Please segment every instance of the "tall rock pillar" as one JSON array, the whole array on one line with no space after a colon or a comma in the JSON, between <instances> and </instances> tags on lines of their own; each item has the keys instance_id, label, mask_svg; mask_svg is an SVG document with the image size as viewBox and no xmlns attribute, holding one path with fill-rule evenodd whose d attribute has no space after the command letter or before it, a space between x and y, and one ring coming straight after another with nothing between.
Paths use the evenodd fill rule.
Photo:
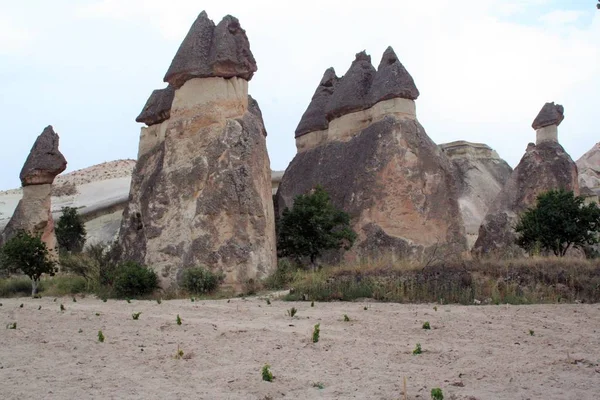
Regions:
<instances>
[{"instance_id":1,"label":"tall rock pillar","mask_svg":"<svg viewBox=\"0 0 600 400\"><path fill-rule=\"evenodd\" d=\"M36 140L20 173L20 178L23 189L23 197L19 202L11 218L0 237L0 245L8 240L21 230L40 236L47 246L49 250L54 251L57 246L57 242L54 230L54 223L51 211L51 200L52 184L55 177L66 169L67 163L59 148L59 136L54 131L52 126L47 126Z\"/></svg>"},{"instance_id":2,"label":"tall rock pillar","mask_svg":"<svg viewBox=\"0 0 600 400\"><path fill-rule=\"evenodd\" d=\"M189 267L201 265L226 274L226 284L237 287L252 279L261 279L276 269L274 216L271 189L270 164L266 147L266 132L258 103L248 95L248 82L257 69L245 32L235 17L227 16L216 26L203 11L194 23L175 56L165 78L168 88L153 91L137 121L148 124L141 131L138 159L132 178L129 203L124 212L119 241L123 251L122 258L143 263L156 270L164 288L180 279L182 271Z\"/></svg>"}]
</instances>

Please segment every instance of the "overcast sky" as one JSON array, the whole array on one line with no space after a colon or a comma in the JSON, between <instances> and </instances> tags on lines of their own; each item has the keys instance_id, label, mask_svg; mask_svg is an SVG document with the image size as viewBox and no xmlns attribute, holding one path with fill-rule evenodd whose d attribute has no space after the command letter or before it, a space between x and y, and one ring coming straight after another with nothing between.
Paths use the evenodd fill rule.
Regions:
<instances>
[{"instance_id":1,"label":"overcast sky","mask_svg":"<svg viewBox=\"0 0 600 400\"><path fill-rule=\"evenodd\" d=\"M268 147L272 169L284 170L295 154L294 131L325 69L333 65L339 77L345 73L357 52L366 49L376 67L385 48L391 45L414 79L422 95L417 99L417 116L431 138L438 143L460 140L487 143L514 167L523 154L528 142L536 141L531 123L545 102L553 100L565 106L565 120L559 128L559 140L575 160L600 140L597 124L600 89L600 15L594 0L372 0L359 2L318 0L287 1L111 0L0 0L0 113L1 127L0 190L19 187L19 172L34 141L46 125L53 125L60 136L60 148L69 163L67 172L110 160L136 157L141 124L134 121L152 90L166 85L161 81L178 47L197 15L204 9L217 24L226 13L238 17L249 38L259 68L248 89L261 105L268 133Z\"/></svg>"}]
</instances>

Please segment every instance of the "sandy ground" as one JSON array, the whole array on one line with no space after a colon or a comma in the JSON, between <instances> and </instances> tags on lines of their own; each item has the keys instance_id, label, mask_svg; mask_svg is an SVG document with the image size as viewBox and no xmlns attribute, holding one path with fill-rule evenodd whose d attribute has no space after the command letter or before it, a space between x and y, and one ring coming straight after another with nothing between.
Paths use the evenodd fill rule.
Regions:
<instances>
[{"instance_id":1,"label":"sandy ground","mask_svg":"<svg viewBox=\"0 0 600 400\"><path fill-rule=\"evenodd\" d=\"M403 399L403 378L407 381L407 399L429 399L431 387L442 387L446 399L598 399L600 389L600 305L470 306L454 306L412 305L370 303L316 303L313 309L309 303L290 303L277 300L270 305L258 298L206 301L174 300L158 303L154 301L102 301L90 298L81 299L59 298L55 303L52 298L24 299L1 299L0 318L4 325L17 321L17 330L0 328L0 397L4 399L167 399ZM269 364L276 379L271 383L262 381L260 371L265 362ZM311 333L315 323L321 323L321 340L312 344ZM300 310L294 319L286 315L286 310L294 306ZM422 345L422 355L411 354L417 342ZM97 341L98 329L107 337L103 344ZM423 321L430 321L432 330L422 330ZM184 353L184 359L175 359L178 346ZM132 312L142 312L138 321L131 318ZM182 326L176 324L176 314L182 317ZM343 322L344 313L351 318L351 322ZM59 311L62 302L67 311ZM322 382L323 389L313 386Z\"/></svg>"}]
</instances>

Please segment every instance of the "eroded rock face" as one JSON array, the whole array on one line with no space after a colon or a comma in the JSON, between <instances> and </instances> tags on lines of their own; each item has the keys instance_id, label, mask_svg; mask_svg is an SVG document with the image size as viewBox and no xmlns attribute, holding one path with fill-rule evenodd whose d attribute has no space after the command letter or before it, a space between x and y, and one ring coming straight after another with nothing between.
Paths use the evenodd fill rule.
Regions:
<instances>
[{"instance_id":1,"label":"eroded rock face","mask_svg":"<svg viewBox=\"0 0 600 400\"><path fill-rule=\"evenodd\" d=\"M304 134L296 138L298 153L285 171L277 193L277 205L279 212L293 205L294 196L306 193L317 185L322 185L330 195L334 204L350 214L353 227L359 236L357 242L346 257L352 259L383 256L420 258L437 248L441 254L458 253L467 247L457 199L458 191L451 162L428 136L417 120L414 101L416 86L407 84L406 74L387 70L392 65L402 65L386 51L381 68L383 77L379 78L366 55L359 53L348 72L337 84L328 86L327 93L318 99L329 98L329 110L338 110L328 113L329 122L325 128L323 124L314 124L310 133L307 115L313 108L317 94L322 93L323 81L335 81L327 71L301 123ZM382 101L372 104L372 85L379 80L389 83L379 85ZM343 97L337 92L354 96L354 100L341 102ZM384 94L381 90L387 87L389 91Z\"/></svg>"},{"instance_id":2,"label":"eroded rock face","mask_svg":"<svg viewBox=\"0 0 600 400\"><path fill-rule=\"evenodd\" d=\"M180 46L164 78L165 82L169 82L174 88L179 88L188 80L193 78L222 77L226 78L239 77L249 81L257 70L256 62L250 49L249 42L245 32L241 27L237 18L227 15L216 27L213 21L209 19L204 10L198 17Z\"/></svg>"},{"instance_id":3,"label":"eroded rock face","mask_svg":"<svg viewBox=\"0 0 600 400\"><path fill-rule=\"evenodd\" d=\"M200 265L226 273L226 283L237 288L250 279L261 279L276 269L274 216L271 188L271 174L266 145L266 132L258 103L248 95L248 80L256 69L252 58L253 69L240 70L242 54L247 61L251 56L244 32L235 18L227 17L215 28L203 13L196 22L176 55L167 77L175 89L168 119L142 129L138 159L132 178L129 203L124 212L119 239L123 252L123 259L139 261L158 271L163 288L177 281L185 268Z\"/></svg>"},{"instance_id":4,"label":"eroded rock face","mask_svg":"<svg viewBox=\"0 0 600 400\"><path fill-rule=\"evenodd\" d=\"M492 204L479 230L479 235L473 249L474 253L480 255L512 255L523 253L515 244L515 238L514 227L518 220L518 216L528 208L535 205L538 194L551 190L561 188L579 194L577 167L571 158L559 143L551 141L545 141L537 145L529 144L525 154Z\"/></svg>"},{"instance_id":5,"label":"eroded rock face","mask_svg":"<svg viewBox=\"0 0 600 400\"><path fill-rule=\"evenodd\" d=\"M149 126L157 124L169 119L171 107L174 96L174 88L170 84L167 88L154 90L148 99L140 115L136 118L136 122L144 123Z\"/></svg>"},{"instance_id":6,"label":"eroded rock face","mask_svg":"<svg viewBox=\"0 0 600 400\"><path fill-rule=\"evenodd\" d=\"M36 235L40 235L50 251L54 251L57 245L54 229L54 223L51 211L51 202L52 184L55 177L66 169L67 162L59 149L59 138L50 125L37 138L22 169L20 176L23 187L23 196L16 208L11 218L0 236L0 246L19 231L24 230Z\"/></svg>"},{"instance_id":7,"label":"eroded rock face","mask_svg":"<svg viewBox=\"0 0 600 400\"><path fill-rule=\"evenodd\" d=\"M597 196L600 195L600 141L579 159L576 162L579 174L579 184L581 189L586 188L588 189L588 193L592 193Z\"/></svg>"},{"instance_id":8,"label":"eroded rock face","mask_svg":"<svg viewBox=\"0 0 600 400\"><path fill-rule=\"evenodd\" d=\"M439 145L440 147L452 162L456 168L459 193L458 201L467 239L469 248L473 246L479 234L479 228L490 206L512 173L512 168L493 150L485 144L458 141Z\"/></svg>"}]
</instances>

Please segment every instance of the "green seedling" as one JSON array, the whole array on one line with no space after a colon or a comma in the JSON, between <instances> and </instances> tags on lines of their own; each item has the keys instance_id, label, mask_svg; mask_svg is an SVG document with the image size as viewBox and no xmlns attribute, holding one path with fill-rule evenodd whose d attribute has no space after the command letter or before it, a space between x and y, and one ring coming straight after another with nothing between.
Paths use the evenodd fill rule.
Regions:
<instances>
[{"instance_id":1,"label":"green seedling","mask_svg":"<svg viewBox=\"0 0 600 400\"><path fill-rule=\"evenodd\" d=\"M55 298L54 297L53 302L56 302L57 300L57 298Z\"/></svg>"},{"instance_id":2,"label":"green seedling","mask_svg":"<svg viewBox=\"0 0 600 400\"><path fill-rule=\"evenodd\" d=\"M41 310L42 307L40 306L38 306L38 310Z\"/></svg>"},{"instance_id":3,"label":"green seedling","mask_svg":"<svg viewBox=\"0 0 600 400\"><path fill-rule=\"evenodd\" d=\"M102 331L100 329L98 332L98 341L102 343L105 341L105 336L104 336Z\"/></svg>"},{"instance_id":4,"label":"green seedling","mask_svg":"<svg viewBox=\"0 0 600 400\"><path fill-rule=\"evenodd\" d=\"M227 303L230 303L230 299L229 300L228 298Z\"/></svg>"},{"instance_id":5,"label":"green seedling","mask_svg":"<svg viewBox=\"0 0 600 400\"><path fill-rule=\"evenodd\" d=\"M24 306L24 305L22 302L19 307L19 308L23 308Z\"/></svg>"},{"instance_id":6,"label":"green seedling","mask_svg":"<svg viewBox=\"0 0 600 400\"><path fill-rule=\"evenodd\" d=\"M127 303L131 303L131 300L128 298L126 299Z\"/></svg>"},{"instance_id":7,"label":"green seedling","mask_svg":"<svg viewBox=\"0 0 600 400\"><path fill-rule=\"evenodd\" d=\"M430 330L431 328L429 321L426 321L422 326L422 328L426 330Z\"/></svg>"},{"instance_id":8,"label":"green seedling","mask_svg":"<svg viewBox=\"0 0 600 400\"><path fill-rule=\"evenodd\" d=\"M432 400L443 400L444 398L443 393L441 388L433 388L431 391L431 396Z\"/></svg>"},{"instance_id":9,"label":"green seedling","mask_svg":"<svg viewBox=\"0 0 600 400\"><path fill-rule=\"evenodd\" d=\"M368 310L367 306L365 306L364 305L363 310Z\"/></svg>"},{"instance_id":10,"label":"green seedling","mask_svg":"<svg viewBox=\"0 0 600 400\"><path fill-rule=\"evenodd\" d=\"M182 359L184 355L184 354L183 350L180 349L178 344L176 355L175 353L175 359Z\"/></svg>"},{"instance_id":11,"label":"green seedling","mask_svg":"<svg viewBox=\"0 0 600 400\"><path fill-rule=\"evenodd\" d=\"M267 298L266 301L267 305L271 305L271 302L269 298Z\"/></svg>"},{"instance_id":12,"label":"green seedling","mask_svg":"<svg viewBox=\"0 0 600 400\"><path fill-rule=\"evenodd\" d=\"M270 366L269 364L265 364L262 368L261 372L262 378L263 381L272 382L274 378L274 377L271 371L270 370Z\"/></svg>"},{"instance_id":13,"label":"green seedling","mask_svg":"<svg viewBox=\"0 0 600 400\"><path fill-rule=\"evenodd\" d=\"M11 323L13 324L8 324L7 327L7 329L16 329L17 327L17 323L15 322Z\"/></svg>"},{"instance_id":14,"label":"green seedling","mask_svg":"<svg viewBox=\"0 0 600 400\"><path fill-rule=\"evenodd\" d=\"M182 320L179 315L180 314L177 314L176 321L177 325L182 325Z\"/></svg>"},{"instance_id":15,"label":"green seedling","mask_svg":"<svg viewBox=\"0 0 600 400\"><path fill-rule=\"evenodd\" d=\"M102 300L105 304L107 302L107 298L102 298Z\"/></svg>"},{"instance_id":16,"label":"green seedling","mask_svg":"<svg viewBox=\"0 0 600 400\"><path fill-rule=\"evenodd\" d=\"M437 313L438 309L437 306L435 306L433 307L434 311L436 311Z\"/></svg>"},{"instance_id":17,"label":"green seedling","mask_svg":"<svg viewBox=\"0 0 600 400\"><path fill-rule=\"evenodd\" d=\"M343 318L344 322L349 322L350 320L350 319L347 314L344 314Z\"/></svg>"},{"instance_id":18,"label":"green seedling","mask_svg":"<svg viewBox=\"0 0 600 400\"><path fill-rule=\"evenodd\" d=\"M66 310L66 309L62 303L60 305L60 311L63 312Z\"/></svg>"},{"instance_id":19,"label":"green seedling","mask_svg":"<svg viewBox=\"0 0 600 400\"><path fill-rule=\"evenodd\" d=\"M160 304L162 303L162 299L161 298L157 298L156 301L159 305Z\"/></svg>"},{"instance_id":20,"label":"green seedling","mask_svg":"<svg viewBox=\"0 0 600 400\"><path fill-rule=\"evenodd\" d=\"M133 313L132 316L133 320L138 320L140 315L141 315L142 312L136 312L138 313Z\"/></svg>"},{"instance_id":21,"label":"green seedling","mask_svg":"<svg viewBox=\"0 0 600 400\"><path fill-rule=\"evenodd\" d=\"M421 345L420 343L417 343L415 349L413 351L413 355L417 355L422 354L422 350Z\"/></svg>"},{"instance_id":22,"label":"green seedling","mask_svg":"<svg viewBox=\"0 0 600 400\"><path fill-rule=\"evenodd\" d=\"M529 332L530 336L534 336L535 334L534 330L531 330L530 328Z\"/></svg>"},{"instance_id":23,"label":"green seedling","mask_svg":"<svg viewBox=\"0 0 600 400\"><path fill-rule=\"evenodd\" d=\"M316 388L321 389L321 390L325 388L325 386L322 382L318 381L320 382L313 382L312 386Z\"/></svg>"},{"instance_id":24,"label":"green seedling","mask_svg":"<svg viewBox=\"0 0 600 400\"><path fill-rule=\"evenodd\" d=\"M314 301L311 301L311 307L314 307Z\"/></svg>"},{"instance_id":25,"label":"green seedling","mask_svg":"<svg viewBox=\"0 0 600 400\"><path fill-rule=\"evenodd\" d=\"M292 309L287 310L287 315L293 318L296 314L298 310L294 307L290 308Z\"/></svg>"},{"instance_id":26,"label":"green seedling","mask_svg":"<svg viewBox=\"0 0 600 400\"><path fill-rule=\"evenodd\" d=\"M82 333L83 331L80 327L78 330L78 333Z\"/></svg>"},{"instance_id":27,"label":"green seedling","mask_svg":"<svg viewBox=\"0 0 600 400\"><path fill-rule=\"evenodd\" d=\"M96 316L100 316L100 313L96 312L95 314Z\"/></svg>"},{"instance_id":28,"label":"green seedling","mask_svg":"<svg viewBox=\"0 0 600 400\"><path fill-rule=\"evenodd\" d=\"M195 300L192 296L190 299L191 302L195 302Z\"/></svg>"},{"instance_id":29,"label":"green seedling","mask_svg":"<svg viewBox=\"0 0 600 400\"><path fill-rule=\"evenodd\" d=\"M72 299L73 302L77 302L76 298L74 296Z\"/></svg>"},{"instance_id":30,"label":"green seedling","mask_svg":"<svg viewBox=\"0 0 600 400\"><path fill-rule=\"evenodd\" d=\"M314 327L312 338L313 343L317 343L319 341L320 331L320 323L317 323Z\"/></svg>"}]
</instances>

